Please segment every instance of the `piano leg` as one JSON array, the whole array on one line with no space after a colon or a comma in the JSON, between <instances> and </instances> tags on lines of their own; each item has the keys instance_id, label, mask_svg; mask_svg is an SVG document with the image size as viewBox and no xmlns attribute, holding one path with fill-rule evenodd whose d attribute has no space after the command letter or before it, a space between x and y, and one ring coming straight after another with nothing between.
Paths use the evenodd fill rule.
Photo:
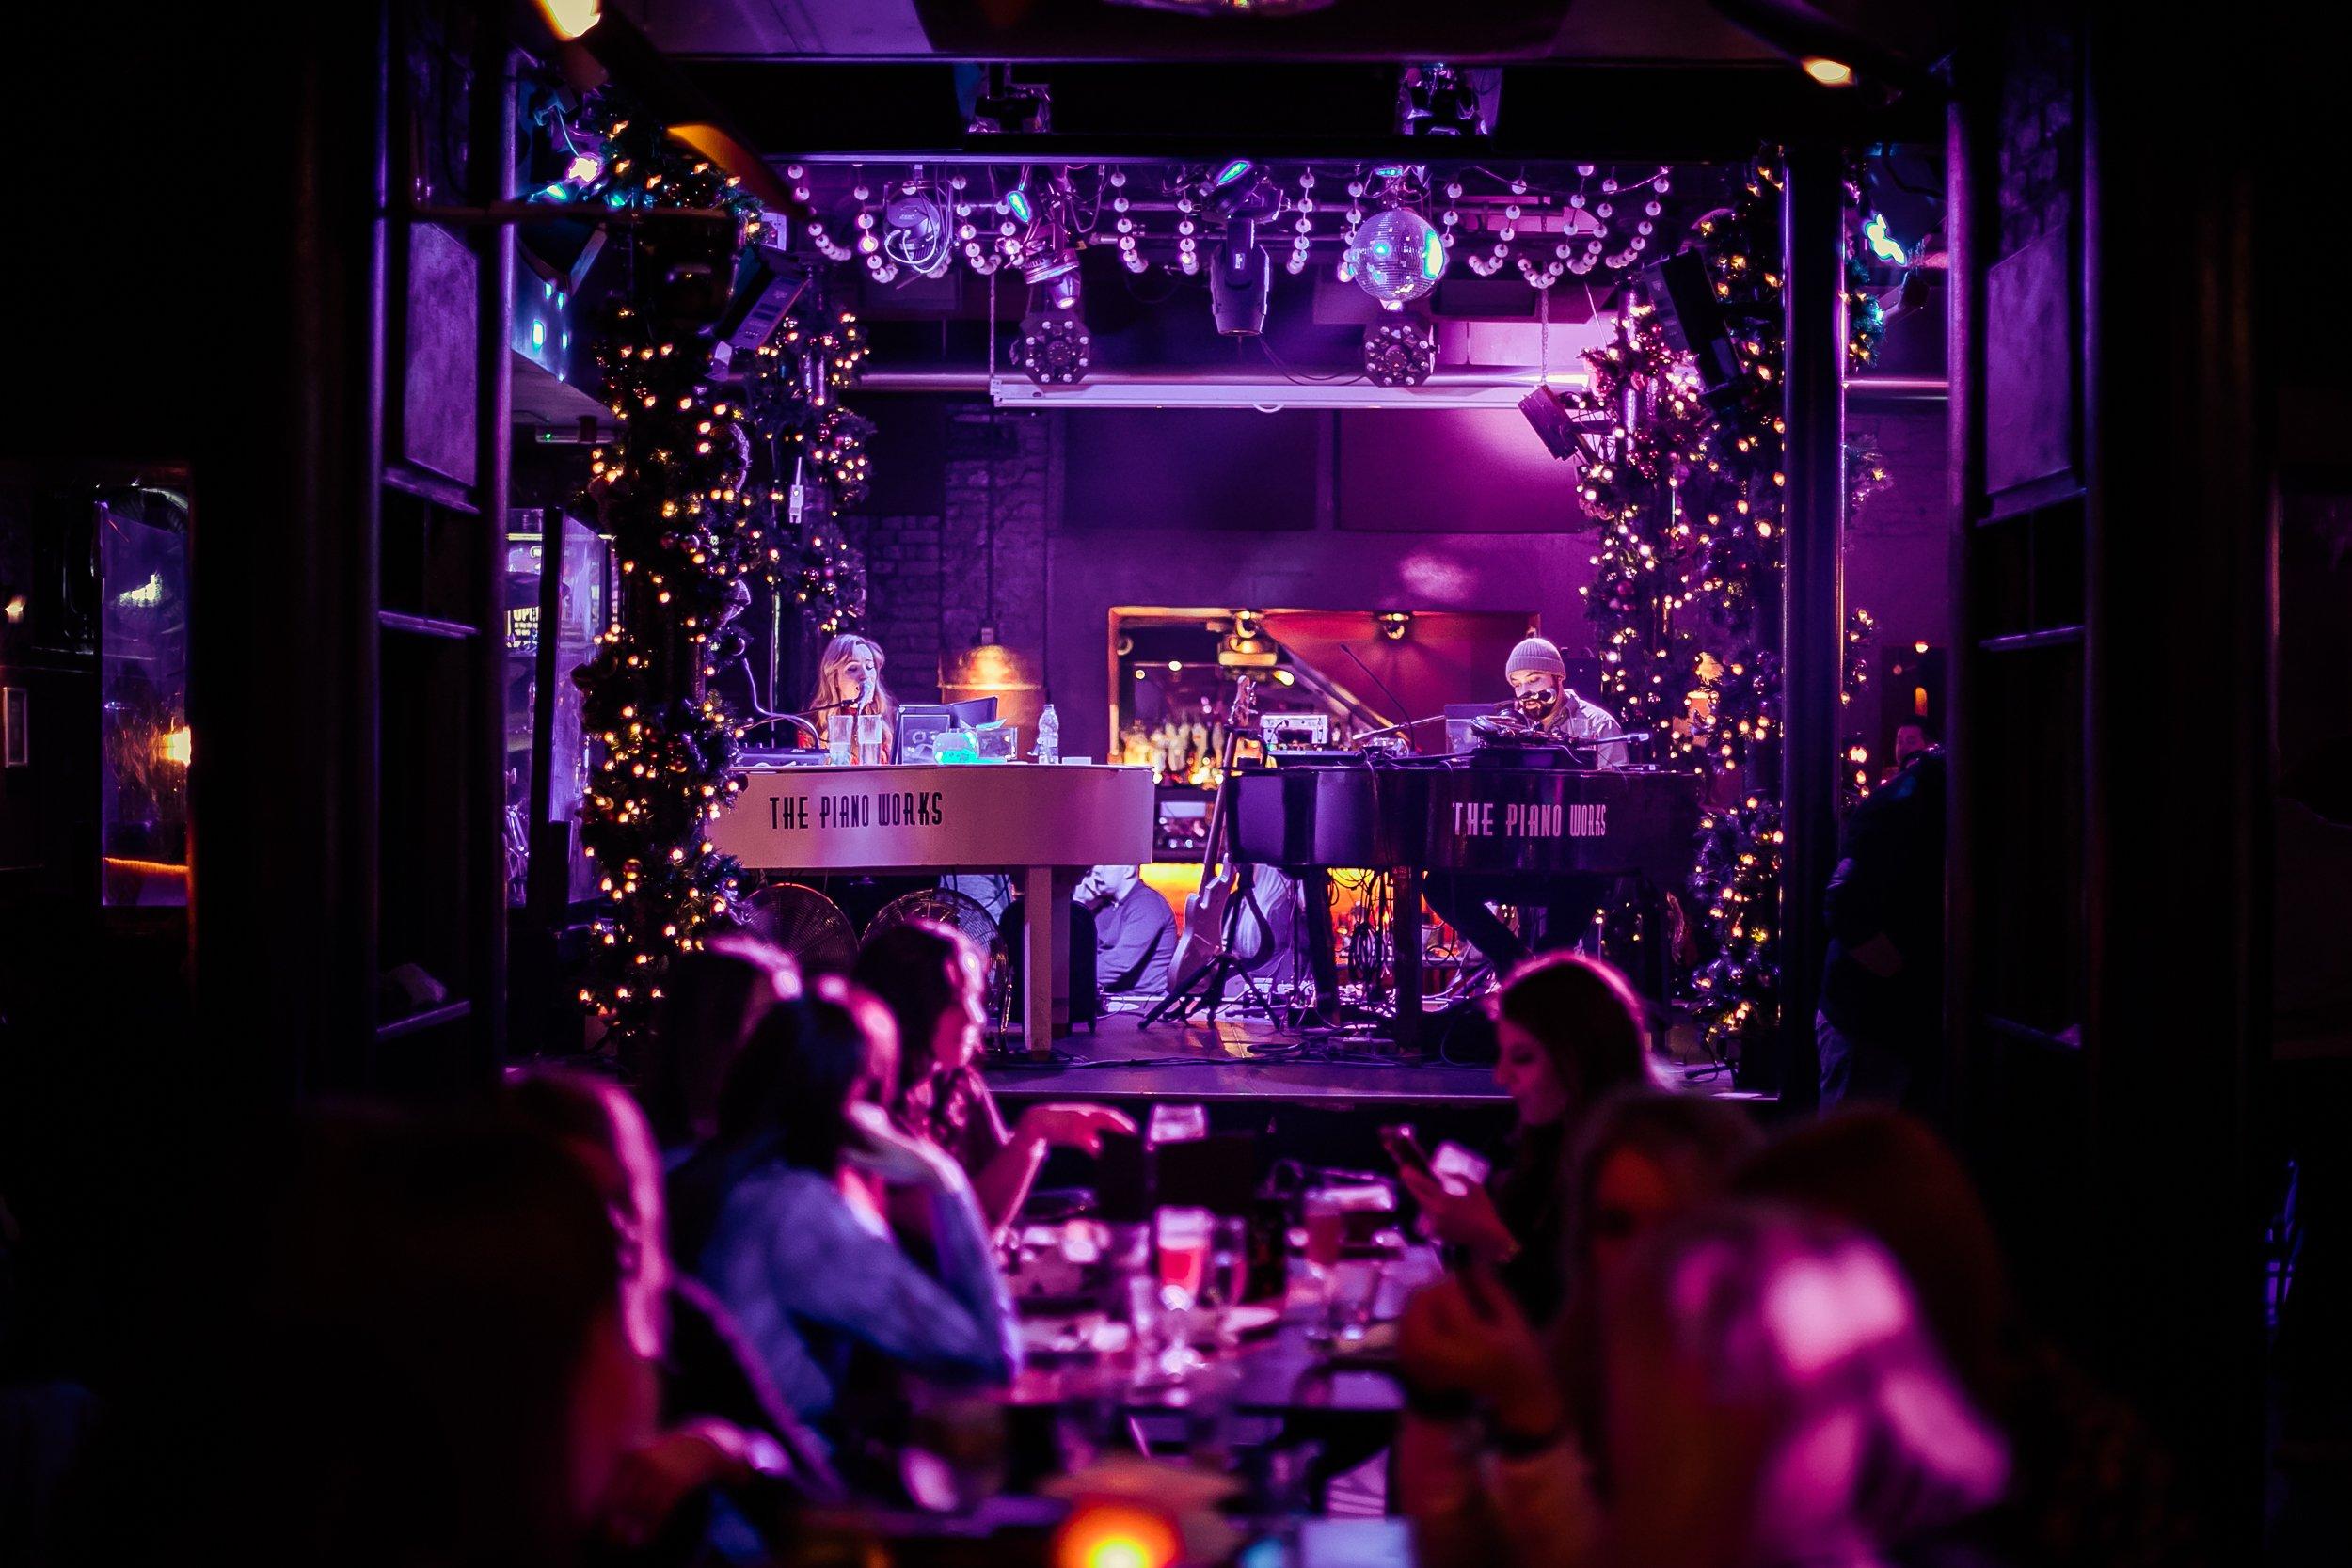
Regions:
<instances>
[{"instance_id":1,"label":"piano leg","mask_svg":"<svg viewBox=\"0 0 2352 1568\"><path fill-rule=\"evenodd\" d=\"M1394 1040L1400 1053L1419 1055L1422 1049L1422 874L1417 867L1400 867L1394 872L1392 885L1392 958L1394 969Z\"/></svg>"},{"instance_id":2,"label":"piano leg","mask_svg":"<svg viewBox=\"0 0 2352 1568\"><path fill-rule=\"evenodd\" d=\"M1335 952L1336 941L1330 908L1331 883L1327 870L1312 868L1300 873L1316 1011L1327 1022L1335 1022L1340 1019L1341 1006Z\"/></svg>"},{"instance_id":3,"label":"piano leg","mask_svg":"<svg viewBox=\"0 0 2352 1568\"><path fill-rule=\"evenodd\" d=\"M1075 867L1032 867L1024 869L1024 938L1028 958L1024 966L1023 1017L1026 1050L1034 1057L1050 1055L1054 1039L1068 1034L1070 1026L1070 903L1083 873ZM1048 962L1037 962L1038 955L1047 955Z\"/></svg>"}]
</instances>

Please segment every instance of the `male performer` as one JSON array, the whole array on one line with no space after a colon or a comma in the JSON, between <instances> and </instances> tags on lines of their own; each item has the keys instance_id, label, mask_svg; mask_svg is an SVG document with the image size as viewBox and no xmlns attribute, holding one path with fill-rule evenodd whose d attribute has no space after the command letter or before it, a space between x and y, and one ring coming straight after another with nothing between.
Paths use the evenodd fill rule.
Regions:
<instances>
[{"instance_id":1,"label":"male performer","mask_svg":"<svg viewBox=\"0 0 2352 1568\"><path fill-rule=\"evenodd\" d=\"M1504 672L1517 715L1543 734L1567 743L1620 733L1618 723L1608 712L1566 687L1566 664L1555 643L1533 635L1519 642L1508 657ZM1531 942L1516 934L1489 909L1476 880L1440 873L1428 877L1423 891L1431 907L1502 974L1530 956ZM1547 946L1573 942L1601 900L1601 885L1581 880L1556 882L1542 895L1505 898L1521 905L1523 917L1541 910ZM1628 744L1620 740L1593 747L1575 747L1578 761L1613 768L1627 762Z\"/></svg>"},{"instance_id":2,"label":"male performer","mask_svg":"<svg viewBox=\"0 0 2352 1568\"><path fill-rule=\"evenodd\" d=\"M1618 722L1605 710L1566 687L1566 666L1558 647L1549 640L1532 636L1519 642L1508 657L1504 673L1518 715L1547 735L1570 741L1619 734ZM1613 768L1624 765L1628 758L1627 743L1620 741L1597 747L1597 766Z\"/></svg>"}]
</instances>

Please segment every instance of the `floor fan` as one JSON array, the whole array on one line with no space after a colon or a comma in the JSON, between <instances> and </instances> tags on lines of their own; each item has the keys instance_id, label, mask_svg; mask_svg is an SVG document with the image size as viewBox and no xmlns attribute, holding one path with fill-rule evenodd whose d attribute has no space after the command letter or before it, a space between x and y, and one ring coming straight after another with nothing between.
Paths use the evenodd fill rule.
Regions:
<instances>
[{"instance_id":1,"label":"floor fan","mask_svg":"<svg viewBox=\"0 0 2352 1568\"><path fill-rule=\"evenodd\" d=\"M905 894L882 907L867 928L867 937L898 925L922 922L959 931L973 943L984 958L984 996L989 1016L1000 1032L1009 1023L1012 1004L1012 972L996 922L985 906L968 895L948 888L930 888Z\"/></svg>"},{"instance_id":2,"label":"floor fan","mask_svg":"<svg viewBox=\"0 0 2352 1568\"><path fill-rule=\"evenodd\" d=\"M847 973L856 957L857 932L839 907L816 890L798 883L779 882L761 888L738 907L741 918L753 930L792 956L804 974Z\"/></svg>"}]
</instances>

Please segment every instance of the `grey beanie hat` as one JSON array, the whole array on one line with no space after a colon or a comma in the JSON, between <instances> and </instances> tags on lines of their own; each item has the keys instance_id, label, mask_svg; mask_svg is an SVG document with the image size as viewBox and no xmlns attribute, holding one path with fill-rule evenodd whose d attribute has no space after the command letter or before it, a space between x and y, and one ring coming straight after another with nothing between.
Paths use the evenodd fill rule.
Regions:
<instances>
[{"instance_id":1,"label":"grey beanie hat","mask_svg":"<svg viewBox=\"0 0 2352 1568\"><path fill-rule=\"evenodd\" d=\"M1523 673L1542 672L1550 673L1565 681L1567 673L1565 661L1558 648L1553 642L1539 637L1529 637L1516 645L1506 660L1505 678Z\"/></svg>"}]
</instances>

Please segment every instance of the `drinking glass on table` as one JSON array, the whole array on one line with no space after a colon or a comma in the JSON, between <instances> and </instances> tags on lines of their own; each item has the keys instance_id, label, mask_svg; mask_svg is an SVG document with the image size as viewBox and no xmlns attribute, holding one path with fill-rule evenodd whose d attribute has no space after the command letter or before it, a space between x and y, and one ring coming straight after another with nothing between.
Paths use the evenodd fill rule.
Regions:
<instances>
[{"instance_id":1,"label":"drinking glass on table","mask_svg":"<svg viewBox=\"0 0 2352 1568\"><path fill-rule=\"evenodd\" d=\"M1152 1106L1147 1127L1147 1142L1152 1146L1206 1139L1208 1131L1204 1105L1160 1103Z\"/></svg>"},{"instance_id":2,"label":"drinking glass on table","mask_svg":"<svg viewBox=\"0 0 2352 1568\"><path fill-rule=\"evenodd\" d=\"M1002 1404L983 1391L939 1389L918 1385L912 1391L908 1439L900 1459L901 1481L918 1506L936 1512L969 1513L1004 1488L1009 1464L1005 1416Z\"/></svg>"},{"instance_id":3,"label":"drinking glass on table","mask_svg":"<svg viewBox=\"0 0 2352 1568\"><path fill-rule=\"evenodd\" d=\"M1372 1321L1383 1274L1379 1259L1354 1259L1342 1260L1332 1271L1323 1334L1317 1337L1351 1343L1364 1339Z\"/></svg>"},{"instance_id":4,"label":"drinking glass on table","mask_svg":"<svg viewBox=\"0 0 2352 1568\"><path fill-rule=\"evenodd\" d=\"M1182 1291L1188 1305L1198 1303L1201 1298L1216 1241L1216 1217L1207 1210L1193 1208L1167 1208L1159 1210L1156 1218L1160 1284Z\"/></svg>"},{"instance_id":5,"label":"drinking glass on table","mask_svg":"<svg viewBox=\"0 0 2352 1568\"><path fill-rule=\"evenodd\" d=\"M844 713L834 713L825 716L827 761L834 766L846 766L850 764L857 733L857 716Z\"/></svg>"},{"instance_id":6,"label":"drinking glass on table","mask_svg":"<svg viewBox=\"0 0 2352 1568\"><path fill-rule=\"evenodd\" d=\"M1344 1243L1348 1211L1339 1194L1318 1191L1309 1193L1305 1198L1306 1258L1311 1267L1327 1275L1339 1262Z\"/></svg>"},{"instance_id":7,"label":"drinking glass on table","mask_svg":"<svg viewBox=\"0 0 2352 1568\"><path fill-rule=\"evenodd\" d=\"M1211 1249L1200 1299L1202 1308L1208 1313L1212 1334L1218 1349L1231 1349L1239 1341L1234 1314L1242 1305L1247 1288L1248 1259L1248 1233L1246 1220L1221 1217L1214 1222Z\"/></svg>"},{"instance_id":8,"label":"drinking glass on table","mask_svg":"<svg viewBox=\"0 0 2352 1568\"><path fill-rule=\"evenodd\" d=\"M880 760L888 742L888 721L884 716L878 714L861 714L856 716L854 737L858 756L869 761Z\"/></svg>"}]
</instances>

